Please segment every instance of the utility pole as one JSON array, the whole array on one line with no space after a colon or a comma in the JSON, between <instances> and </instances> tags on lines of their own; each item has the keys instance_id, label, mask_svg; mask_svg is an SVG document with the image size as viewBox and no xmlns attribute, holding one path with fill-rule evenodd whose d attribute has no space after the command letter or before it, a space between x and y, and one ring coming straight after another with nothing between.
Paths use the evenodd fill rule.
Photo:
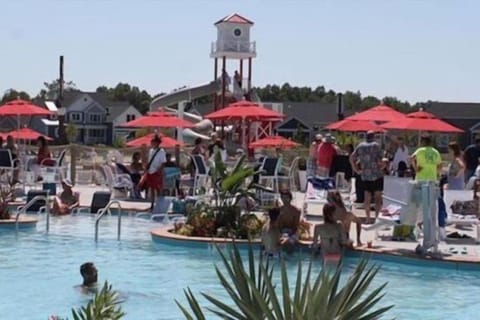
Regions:
<instances>
[{"instance_id":1,"label":"utility pole","mask_svg":"<svg viewBox=\"0 0 480 320\"><path fill-rule=\"evenodd\" d=\"M64 74L63 70L64 62L64 58L62 54L60 57L59 63L58 96L57 94L56 104L58 111L59 109L58 116L59 125L58 132L58 143L62 145L68 144L68 141L65 128L65 109L63 108L64 88Z\"/></svg>"}]
</instances>

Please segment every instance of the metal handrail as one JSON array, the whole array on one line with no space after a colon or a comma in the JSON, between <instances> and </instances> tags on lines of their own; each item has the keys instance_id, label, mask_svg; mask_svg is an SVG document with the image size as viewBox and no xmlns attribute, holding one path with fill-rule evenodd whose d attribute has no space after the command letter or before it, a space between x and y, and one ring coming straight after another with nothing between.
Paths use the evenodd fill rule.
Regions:
<instances>
[{"instance_id":1,"label":"metal handrail","mask_svg":"<svg viewBox=\"0 0 480 320\"><path fill-rule=\"evenodd\" d=\"M120 240L121 230L121 215L122 217L121 209L121 205L120 201L116 200L112 200L107 204L105 208L101 209L97 215L95 223L95 242L99 241L98 240L98 235L99 223L101 219L105 214L109 212L110 208L113 204L117 204L120 211L118 214L117 240L119 241Z\"/></svg>"},{"instance_id":2,"label":"metal handrail","mask_svg":"<svg viewBox=\"0 0 480 320\"><path fill-rule=\"evenodd\" d=\"M45 206L46 222L46 233L50 232L49 231L50 219L50 213L48 200L48 196L38 195L33 198L19 210L16 214L15 220L16 230L18 233L18 229L19 219L20 215L26 213L28 208L29 208L33 205L38 201L40 200L44 200L46 204Z\"/></svg>"}]
</instances>

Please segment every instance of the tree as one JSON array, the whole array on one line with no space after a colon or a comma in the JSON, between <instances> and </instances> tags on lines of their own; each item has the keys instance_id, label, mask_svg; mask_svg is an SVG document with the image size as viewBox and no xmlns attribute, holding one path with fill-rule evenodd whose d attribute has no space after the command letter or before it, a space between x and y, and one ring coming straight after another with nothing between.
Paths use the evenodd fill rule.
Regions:
<instances>
[{"instance_id":1,"label":"tree","mask_svg":"<svg viewBox=\"0 0 480 320\"><path fill-rule=\"evenodd\" d=\"M365 110L372 107L379 105L381 101L377 98L373 96L367 96L362 99L361 108L361 110Z\"/></svg>"},{"instance_id":2,"label":"tree","mask_svg":"<svg viewBox=\"0 0 480 320\"><path fill-rule=\"evenodd\" d=\"M59 80L51 80L53 81L43 83L44 87L37 95L37 98L52 100L54 100L58 99L59 89ZM63 90L65 92L67 92L77 90L76 85L73 81L64 81Z\"/></svg>"},{"instance_id":3,"label":"tree","mask_svg":"<svg viewBox=\"0 0 480 320\"><path fill-rule=\"evenodd\" d=\"M76 140L77 135L78 131L76 125L72 124L73 123L68 123L65 129L65 133L66 135L67 141L71 142L75 142Z\"/></svg>"},{"instance_id":4,"label":"tree","mask_svg":"<svg viewBox=\"0 0 480 320\"><path fill-rule=\"evenodd\" d=\"M123 83L119 82L114 88L109 88L105 86L101 86L96 89L96 93L97 92L105 93L110 99L117 101L127 101L136 108L142 113L148 112L149 110L150 103L152 99L151 95L145 90L141 90L136 86L132 86L127 83Z\"/></svg>"},{"instance_id":5,"label":"tree","mask_svg":"<svg viewBox=\"0 0 480 320\"><path fill-rule=\"evenodd\" d=\"M280 262L281 281L277 286L273 280L273 268L269 261L265 262L261 255L257 262L254 257L251 246L248 255L248 260L245 264L238 249L234 244L233 249L229 249L228 256L221 250L217 248L222 260L225 270L215 267L219 281L232 301L224 302L207 293L201 295L215 307L206 309L223 319L250 319L254 320L275 319L333 320L338 319L358 320L363 319L378 319L394 306L380 307L376 306L384 295L383 291L386 283L375 289L368 290L378 271L377 267L368 267L366 260L360 261L353 273L345 282L340 283L341 271L339 266L332 275L325 267L316 276L312 270L312 260L309 265L305 276L303 276L302 261L298 265L298 271L293 290L291 292L285 260ZM207 319L195 296L190 289L184 291L193 315L177 301L176 302L186 319Z\"/></svg>"},{"instance_id":6,"label":"tree","mask_svg":"<svg viewBox=\"0 0 480 320\"><path fill-rule=\"evenodd\" d=\"M0 103L3 104L10 101L14 100L18 98L25 100L30 100L30 98L29 94L24 91L18 91L14 89L9 89L5 91L4 95L3 95Z\"/></svg>"}]
</instances>

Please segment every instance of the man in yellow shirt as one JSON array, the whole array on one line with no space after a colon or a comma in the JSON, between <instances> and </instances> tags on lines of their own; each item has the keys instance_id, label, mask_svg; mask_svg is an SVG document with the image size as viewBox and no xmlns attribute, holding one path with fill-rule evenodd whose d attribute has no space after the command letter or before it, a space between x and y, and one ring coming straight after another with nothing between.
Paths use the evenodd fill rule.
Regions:
<instances>
[{"instance_id":1,"label":"man in yellow shirt","mask_svg":"<svg viewBox=\"0 0 480 320\"><path fill-rule=\"evenodd\" d=\"M416 181L437 181L439 176L438 172L441 168L442 163L440 153L436 149L432 147L432 138L428 135L423 135L421 138L421 142L422 146L416 150L412 156L412 163L416 173Z\"/></svg>"}]
</instances>

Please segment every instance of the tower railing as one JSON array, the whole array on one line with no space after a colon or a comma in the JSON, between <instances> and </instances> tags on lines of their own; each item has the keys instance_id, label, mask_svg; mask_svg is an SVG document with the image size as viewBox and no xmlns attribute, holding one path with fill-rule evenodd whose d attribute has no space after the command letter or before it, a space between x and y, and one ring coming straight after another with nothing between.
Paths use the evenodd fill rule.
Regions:
<instances>
[{"instance_id":1,"label":"tower railing","mask_svg":"<svg viewBox=\"0 0 480 320\"><path fill-rule=\"evenodd\" d=\"M228 52L245 53L256 54L256 42L254 41L233 40L231 41L213 42L211 45L211 53L212 55L218 52Z\"/></svg>"}]
</instances>

